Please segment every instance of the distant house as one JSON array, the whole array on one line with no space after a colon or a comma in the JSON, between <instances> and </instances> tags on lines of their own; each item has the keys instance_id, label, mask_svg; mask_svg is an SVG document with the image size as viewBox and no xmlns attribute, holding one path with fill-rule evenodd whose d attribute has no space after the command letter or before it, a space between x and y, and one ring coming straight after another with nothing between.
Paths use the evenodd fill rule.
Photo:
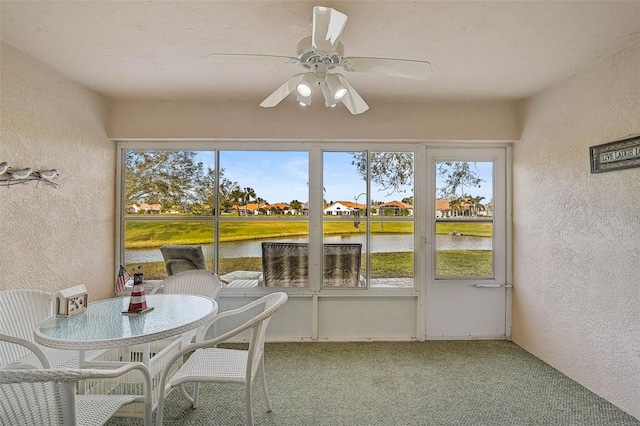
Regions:
<instances>
[{"instance_id":1,"label":"distant house","mask_svg":"<svg viewBox=\"0 0 640 426\"><path fill-rule=\"evenodd\" d=\"M414 210L413 205L399 201L393 201L384 203L377 206L378 210L378 214L384 216L402 216L404 211L406 211L408 216L413 216Z\"/></svg>"},{"instance_id":2,"label":"distant house","mask_svg":"<svg viewBox=\"0 0 640 426\"><path fill-rule=\"evenodd\" d=\"M336 201L324 209L323 212L326 215L333 215L344 216L353 215L356 209L360 212L366 212L366 205L348 201Z\"/></svg>"},{"instance_id":3,"label":"distant house","mask_svg":"<svg viewBox=\"0 0 640 426\"><path fill-rule=\"evenodd\" d=\"M125 209L128 214L160 214L162 208L161 204L132 204Z\"/></svg>"},{"instance_id":4,"label":"distant house","mask_svg":"<svg viewBox=\"0 0 640 426\"><path fill-rule=\"evenodd\" d=\"M259 209L268 215L289 214L294 214L295 212L290 205L283 203L276 203L274 204L264 205Z\"/></svg>"},{"instance_id":5,"label":"distant house","mask_svg":"<svg viewBox=\"0 0 640 426\"><path fill-rule=\"evenodd\" d=\"M435 212L435 217L437 218L441 218L452 217L451 212L450 203L448 199L437 199L436 201Z\"/></svg>"},{"instance_id":6,"label":"distant house","mask_svg":"<svg viewBox=\"0 0 640 426\"><path fill-rule=\"evenodd\" d=\"M492 200L487 204L483 206L485 206L485 210L478 213L478 215L483 216L493 216L493 200Z\"/></svg>"},{"instance_id":7,"label":"distant house","mask_svg":"<svg viewBox=\"0 0 640 426\"><path fill-rule=\"evenodd\" d=\"M256 215L260 214L260 209L264 207L264 204L253 203L249 203L242 206L236 205L230 206L232 207L226 211L236 213L240 215Z\"/></svg>"},{"instance_id":8,"label":"distant house","mask_svg":"<svg viewBox=\"0 0 640 426\"><path fill-rule=\"evenodd\" d=\"M493 216L493 205L492 201L484 205L478 205L475 209L470 202L463 201L452 208L452 202L448 199L436 199L435 214L435 218L442 218L466 216Z\"/></svg>"}]
</instances>

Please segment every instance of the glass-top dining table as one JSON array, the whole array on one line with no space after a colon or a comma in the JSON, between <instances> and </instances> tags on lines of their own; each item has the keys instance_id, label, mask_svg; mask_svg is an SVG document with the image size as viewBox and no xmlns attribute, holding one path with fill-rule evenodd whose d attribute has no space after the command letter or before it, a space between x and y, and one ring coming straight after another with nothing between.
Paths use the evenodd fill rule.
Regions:
<instances>
[{"instance_id":1,"label":"glass-top dining table","mask_svg":"<svg viewBox=\"0 0 640 426\"><path fill-rule=\"evenodd\" d=\"M129 305L129 297L102 300L88 304L86 311L71 317L57 316L50 316L43 321L35 332L35 339L38 343L52 348L86 350L119 347L146 343L181 334L194 329L211 321L217 312L217 303L213 300L202 296L186 294L160 294L146 296L147 306L154 309L144 314L124 314Z\"/></svg>"},{"instance_id":2,"label":"glass-top dining table","mask_svg":"<svg viewBox=\"0 0 640 426\"><path fill-rule=\"evenodd\" d=\"M179 346L181 339L177 338L195 330L211 321L217 313L218 306L215 300L203 296L187 294L157 294L146 296L147 306L154 309L142 314L125 314L129 305L130 297L124 297L104 300L88 303L86 311L69 317L59 316L51 316L45 319L34 332L35 340L42 345L54 348L79 351L79 364L81 368L107 366L113 366L122 356L115 360L107 358L105 362L99 359L85 360L85 351L137 347L141 348L142 361L150 370L152 378L160 374L165 366L159 361L160 355L167 352L167 347L151 347L157 341L169 341L168 347ZM145 407L144 417L150 420L152 410L157 400L158 390L153 388L153 407ZM133 359L124 360L120 362L127 362Z\"/></svg>"}]
</instances>

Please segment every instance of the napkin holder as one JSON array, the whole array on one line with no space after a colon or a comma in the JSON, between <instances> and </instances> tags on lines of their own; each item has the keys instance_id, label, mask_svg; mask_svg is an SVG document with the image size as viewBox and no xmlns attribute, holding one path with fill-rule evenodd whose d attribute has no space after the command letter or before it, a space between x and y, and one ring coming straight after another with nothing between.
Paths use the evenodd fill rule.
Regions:
<instances>
[{"instance_id":1,"label":"napkin holder","mask_svg":"<svg viewBox=\"0 0 640 426\"><path fill-rule=\"evenodd\" d=\"M88 299L87 291L85 285L79 285L58 291L54 295L56 302L56 314L62 316L71 316L85 311L87 307Z\"/></svg>"}]
</instances>

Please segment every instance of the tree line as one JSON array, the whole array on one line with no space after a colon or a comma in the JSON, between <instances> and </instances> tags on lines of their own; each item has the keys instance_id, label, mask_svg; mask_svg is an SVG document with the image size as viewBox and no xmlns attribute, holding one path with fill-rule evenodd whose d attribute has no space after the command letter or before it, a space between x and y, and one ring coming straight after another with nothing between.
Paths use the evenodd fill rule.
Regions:
<instances>
[{"instance_id":1,"label":"tree line","mask_svg":"<svg viewBox=\"0 0 640 426\"><path fill-rule=\"evenodd\" d=\"M215 213L215 187L216 171L209 165L197 160L195 151L140 151L130 150L125 152L125 202L127 206L138 204L160 204L163 211L173 209L195 215L207 215ZM413 152L377 152L368 154L364 152L354 152L352 163L362 178L366 181L368 171L373 184L389 193L403 193L413 189L414 161ZM483 181L473 163L465 162L443 162L437 164L437 173L445 184L438 191L438 195L449 200L452 209L462 208L466 204L471 204L476 211L483 205L479 202L485 197L473 197L466 192L469 188L480 187ZM238 183L225 177L225 169L220 169L219 174L218 200L221 209L225 211L235 206L246 206L253 201L259 204L268 204L266 200L257 195L255 188L243 187ZM291 200L290 207L297 211L302 211L303 205L299 200ZM403 202L413 204L413 195L402 198Z\"/></svg>"}]
</instances>

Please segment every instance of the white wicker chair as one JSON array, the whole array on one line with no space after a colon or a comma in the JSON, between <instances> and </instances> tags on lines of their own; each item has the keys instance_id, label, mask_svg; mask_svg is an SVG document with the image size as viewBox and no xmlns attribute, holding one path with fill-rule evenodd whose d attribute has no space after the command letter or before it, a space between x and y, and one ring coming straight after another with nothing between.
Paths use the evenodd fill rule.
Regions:
<instances>
[{"instance_id":1,"label":"white wicker chair","mask_svg":"<svg viewBox=\"0 0 640 426\"><path fill-rule=\"evenodd\" d=\"M218 301L222 284L217 274L204 270L188 270L172 275L166 278L163 282L163 292L170 294L194 294L204 296ZM193 399L196 399L199 391L199 383L194 383ZM196 336L197 331L195 331L186 338L190 341ZM201 332L206 332L207 324L200 329ZM181 385L181 391L186 395L185 389Z\"/></svg>"},{"instance_id":2,"label":"white wicker chair","mask_svg":"<svg viewBox=\"0 0 640 426\"><path fill-rule=\"evenodd\" d=\"M9 336L30 342L44 353L51 367L56 368L62 367L71 368L78 368L78 352L43 347L34 341L34 331L44 319L54 314L53 294L43 291L24 289L10 290L0 291L0 346L0 366L18 362L40 367L41 363L32 350L27 349L27 345L17 345L5 343L8 339L1 336ZM95 351L86 354L88 360L100 352Z\"/></svg>"},{"instance_id":3,"label":"white wicker chair","mask_svg":"<svg viewBox=\"0 0 640 426\"><path fill-rule=\"evenodd\" d=\"M192 294L204 296L219 301L219 295L222 285L221 281L217 274L204 270L191 270L181 272L170 276L163 280L163 292L169 294ZM198 331L194 331L188 339L193 339ZM202 331L209 326L205 325L199 329Z\"/></svg>"},{"instance_id":4,"label":"white wicker chair","mask_svg":"<svg viewBox=\"0 0 640 426\"><path fill-rule=\"evenodd\" d=\"M163 282L163 293L180 294L178 293L202 295L218 301L218 297L221 287L221 281L217 275L206 270L191 270L168 276Z\"/></svg>"},{"instance_id":5,"label":"white wicker chair","mask_svg":"<svg viewBox=\"0 0 640 426\"><path fill-rule=\"evenodd\" d=\"M285 304L288 297L285 292L275 292L262 297L242 307L218 314L208 329L217 331L222 329L218 324L222 325L227 321L241 324L215 337L189 345L173 357L168 366L188 353L193 352L178 371L169 380L168 369L161 375L160 388L165 389L158 401L156 417L156 426L161 426L163 421L164 396L173 387L190 382L237 383L245 386L245 400L248 425L253 425L251 390L255 375L259 372L268 411L271 411L271 403L268 395L264 371L264 344L266 331L272 315ZM247 330L251 331L248 350L217 348L217 345ZM198 403L197 394L192 398L185 394L195 409Z\"/></svg>"},{"instance_id":6,"label":"white wicker chair","mask_svg":"<svg viewBox=\"0 0 640 426\"><path fill-rule=\"evenodd\" d=\"M96 426L102 425L108 421L120 407L137 401L146 403L151 408L151 378L148 370L142 363L131 363L116 369L103 370L89 369L63 369L35 368L30 365L22 364L23 368L17 368L16 363L9 369L0 369L0 425L51 426L85 425ZM135 370L140 371L144 378L143 395L75 395L79 380L113 378L126 374ZM33 350L33 355L46 363L46 358L42 352L35 348L27 340L25 348ZM150 409L145 419L145 425L150 426L151 420Z\"/></svg>"}]
</instances>

